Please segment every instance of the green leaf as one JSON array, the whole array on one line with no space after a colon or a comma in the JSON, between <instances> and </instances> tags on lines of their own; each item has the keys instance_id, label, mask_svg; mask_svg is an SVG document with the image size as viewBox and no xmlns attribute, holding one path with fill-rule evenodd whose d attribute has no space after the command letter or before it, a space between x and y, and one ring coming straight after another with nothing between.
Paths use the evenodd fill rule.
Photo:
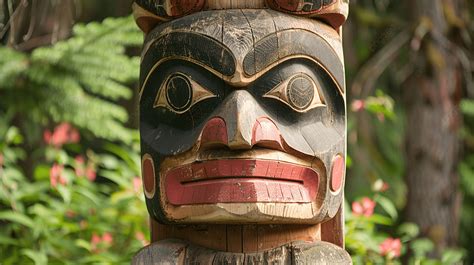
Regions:
<instances>
[{"instance_id":1,"label":"green leaf","mask_svg":"<svg viewBox=\"0 0 474 265\"><path fill-rule=\"evenodd\" d=\"M393 221L389 218L388 217L376 214L374 214L368 218L369 221L376 224L384 225L388 225L388 226L393 224Z\"/></svg>"},{"instance_id":2,"label":"green leaf","mask_svg":"<svg viewBox=\"0 0 474 265\"><path fill-rule=\"evenodd\" d=\"M75 245L79 247L83 248L89 251L91 251L91 246L90 242L86 241L82 239L78 239L76 240L75 241Z\"/></svg>"},{"instance_id":3,"label":"green leaf","mask_svg":"<svg viewBox=\"0 0 474 265\"><path fill-rule=\"evenodd\" d=\"M418 239L414 241L411 243L411 247L413 250L415 254L415 256L422 257L422 256L426 256L427 253L432 251L434 248L434 243L428 239L424 238L420 239Z\"/></svg>"},{"instance_id":4,"label":"green leaf","mask_svg":"<svg viewBox=\"0 0 474 265\"><path fill-rule=\"evenodd\" d=\"M474 116L474 100L466 99L465 99L461 101L460 106L462 112L466 115L470 116Z\"/></svg>"},{"instance_id":5,"label":"green leaf","mask_svg":"<svg viewBox=\"0 0 474 265\"><path fill-rule=\"evenodd\" d=\"M101 201L97 195L89 190L81 188L77 188L79 189L75 189L75 192L87 198L96 206L97 206L101 205Z\"/></svg>"},{"instance_id":6,"label":"green leaf","mask_svg":"<svg viewBox=\"0 0 474 265\"><path fill-rule=\"evenodd\" d=\"M404 223L400 225L398 229L398 232L401 236L403 241L407 241L417 237L419 234L419 228L416 224L412 223Z\"/></svg>"},{"instance_id":7,"label":"green leaf","mask_svg":"<svg viewBox=\"0 0 474 265\"><path fill-rule=\"evenodd\" d=\"M0 235L0 245L6 245L15 246L19 246L21 244L18 240L14 238L9 236L5 236L1 234Z\"/></svg>"},{"instance_id":8,"label":"green leaf","mask_svg":"<svg viewBox=\"0 0 474 265\"><path fill-rule=\"evenodd\" d=\"M449 249L445 251L444 251L442 255L442 259L441 259L443 264L462 264L462 260L464 256L464 252L462 250L456 249Z\"/></svg>"},{"instance_id":9,"label":"green leaf","mask_svg":"<svg viewBox=\"0 0 474 265\"><path fill-rule=\"evenodd\" d=\"M49 180L49 178L50 170L51 166L43 164L41 164L36 167L34 171L34 176L35 180L39 181L44 180Z\"/></svg>"},{"instance_id":10,"label":"green leaf","mask_svg":"<svg viewBox=\"0 0 474 265\"><path fill-rule=\"evenodd\" d=\"M31 249L25 249L23 250L22 251L23 255L24 255L33 260L35 265L45 265L48 263L48 259L45 253Z\"/></svg>"},{"instance_id":11,"label":"green leaf","mask_svg":"<svg viewBox=\"0 0 474 265\"><path fill-rule=\"evenodd\" d=\"M17 145L22 143L23 142L23 138L18 128L13 126L9 128L6 134L5 140L7 142L5 143Z\"/></svg>"},{"instance_id":12,"label":"green leaf","mask_svg":"<svg viewBox=\"0 0 474 265\"><path fill-rule=\"evenodd\" d=\"M392 219L392 220L396 220L398 217L398 213L396 208L392 201L391 201L387 198L381 195L376 195L378 196L374 196L374 200L389 214Z\"/></svg>"},{"instance_id":13,"label":"green leaf","mask_svg":"<svg viewBox=\"0 0 474 265\"><path fill-rule=\"evenodd\" d=\"M0 220L4 220L23 225L27 227L32 228L34 227L34 223L33 220L24 214L18 212L10 211L3 211L1 212L0 213Z\"/></svg>"},{"instance_id":14,"label":"green leaf","mask_svg":"<svg viewBox=\"0 0 474 265\"><path fill-rule=\"evenodd\" d=\"M61 185L59 185L58 184L57 189L63 200L66 204L69 204L71 201L71 191L69 187Z\"/></svg>"}]
</instances>

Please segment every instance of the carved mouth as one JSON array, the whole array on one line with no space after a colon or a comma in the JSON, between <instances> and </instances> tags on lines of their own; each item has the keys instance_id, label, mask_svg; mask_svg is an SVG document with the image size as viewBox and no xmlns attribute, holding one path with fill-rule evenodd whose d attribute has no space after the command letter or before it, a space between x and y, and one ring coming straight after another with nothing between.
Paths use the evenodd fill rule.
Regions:
<instances>
[{"instance_id":1,"label":"carved mouth","mask_svg":"<svg viewBox=\"0 0 474 265\"><path fill-rule=\"evenodd\" d=\"M293 203L305 203L312 202L316 198L319 182L319 174L312 168L276 160L254 159L218 159L192 163L169 170L165 176L165 189L169 202L174 205L212 204L219 203L245 203L268 202Z\"/></svg>"}]
</instances>

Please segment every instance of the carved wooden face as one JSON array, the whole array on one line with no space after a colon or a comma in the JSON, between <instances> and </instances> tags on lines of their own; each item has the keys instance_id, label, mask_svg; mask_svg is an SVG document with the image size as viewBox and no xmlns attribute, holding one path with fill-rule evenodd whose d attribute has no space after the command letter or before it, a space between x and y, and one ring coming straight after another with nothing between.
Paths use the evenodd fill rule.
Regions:
<instances>
[{"instance_id":1,"label":"carved wooden face","mask_svg":"<svg viewBox=\"0 0 474 265\"><path fill-rule=\"evenodd\" d=\"M249 10L201 11L158 26L147 35L142 57L141 72L140 112L141 118L142 167L147 205L151 215L160 222L193 223L318 223L333 217L341 205L345 168L346 122L343 67L340 37L333 28L321 22L300 18L270 10Z\"/></svg>"}]
</instances>

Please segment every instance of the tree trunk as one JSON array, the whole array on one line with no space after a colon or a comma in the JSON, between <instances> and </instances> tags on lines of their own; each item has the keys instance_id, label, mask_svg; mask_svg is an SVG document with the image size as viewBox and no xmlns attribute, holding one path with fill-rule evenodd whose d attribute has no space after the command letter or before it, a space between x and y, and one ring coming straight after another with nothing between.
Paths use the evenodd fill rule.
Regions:
<instances>
[{"instance_id":1,"label":"tree trunk","mask_svg":"<svg viewBox=\"0 0 474 265\"><path fill-rule=\"evenodd\" d=\"M448 39L449 21L445 16L445 9L451 7L455 10L455 4L460 4L463 0L444 1L440 0L417 0L414 9L416 20L428 19L430 23L425 23L426 28L429 32L423 40L414 38L411 47L416 49L419 40L422 47L415 59L418 71L408 80L404 88L404 98L407 109L407 124L405 148L406 152L406 181L408 188L408 199L406 207L406 219L419 225L423 236L429 236L436 244L436 254L446 247L456 245L458 237L460 198L457 169L460 156L461 141L459 134L461 119L459 108L460 97L462 89L462 77L460 65L455 55L453 45ZM409 1L412 6L415 2Z\"/></svg>"}]
</instances>

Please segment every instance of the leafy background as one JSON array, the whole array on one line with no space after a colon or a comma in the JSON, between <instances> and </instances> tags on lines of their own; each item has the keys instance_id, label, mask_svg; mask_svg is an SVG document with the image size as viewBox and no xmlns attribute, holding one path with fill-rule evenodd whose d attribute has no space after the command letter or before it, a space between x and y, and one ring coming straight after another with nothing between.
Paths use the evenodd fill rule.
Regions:
<instances>
[{"instance_id":1,"label":"leafy background","mask_svg":"<svg viewBox=\"0 0 474 265\"><path fill-rule=\"evenodd\" d=\"M136 251L149 242L148 217L141 189L139 145L136 108L139 61L138 55L143 38L130 15L130 1L66 1L60 2L48 1L42 18L45 22L36 26L38 33L51 32L46 41L28 35L31 24L41 19L33 17L20 37L1 29L3 45L0 50L0 264L128 264ZM348 134L349 150L346 192L346 246L356 264L457 264L473 262L474 220L474 100L466 94L460 106L464 116L464 125L458 136L463 140L464 154L458 167L461 178L459 188L463 195L460 225L460 239L457 246L439 248L437 239L424 235L416 224L404 221L403 210L406 205L405 159L403 150L406 114L400 89L410 52L410 45L401 45L421 27L415 27L404 18L404 9L393 0L351 1L351 17L344 31L348 88ZM380 54L384 54L389 44L399 49L398 58L387 61L384 71L368 82L364 71ZM465 11L467 35L473 32L473 23L468 19L473 7ZM0 7L6 9L20 6L26 1L5 1ZM53 23L67 17L63 4L75 7L69 20ZM30 1L30 7L42 2Z\"/></svg>"}]
</instances>

